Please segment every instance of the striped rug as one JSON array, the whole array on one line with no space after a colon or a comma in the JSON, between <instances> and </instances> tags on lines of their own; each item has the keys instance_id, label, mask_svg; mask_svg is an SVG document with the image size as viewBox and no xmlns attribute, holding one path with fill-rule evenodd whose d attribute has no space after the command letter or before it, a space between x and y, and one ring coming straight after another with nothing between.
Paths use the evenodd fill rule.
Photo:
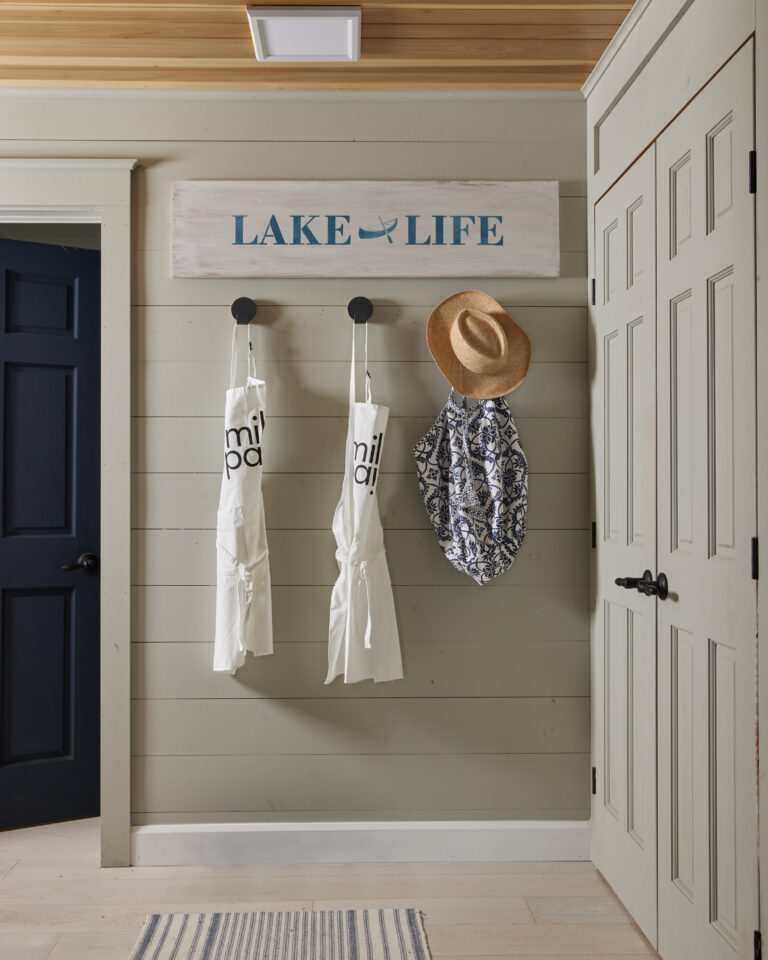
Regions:
<instances>
[{"instance_id":1,"label":"striped rug","mask_svg":"<svg viewBox=\"0 0 768 960\"><path fill-rule=\"evenodd\" d=\"M147 918L130 960L430 960L420 913L412 908L389 909L318 911L276 911L191 914L154 914Z\"/></svg>"}]
</instances>

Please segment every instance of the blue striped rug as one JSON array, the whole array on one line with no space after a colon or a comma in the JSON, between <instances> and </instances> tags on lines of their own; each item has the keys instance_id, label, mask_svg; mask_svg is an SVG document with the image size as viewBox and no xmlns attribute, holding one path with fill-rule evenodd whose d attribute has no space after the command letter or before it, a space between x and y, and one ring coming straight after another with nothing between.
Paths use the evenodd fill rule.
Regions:
<instances>
[{"instance_id":1,"label":"blue striped rug","mask_svg":"<svg viewBox=\"0 0 768 960\"><path fill-rule=\"evenodd\" d=\"M389 909L320 911L276 911L191 914L154 914L147 918L130 960L429 960L430 956L419 911L411 908Z\"/></svg>"}]
</instances>

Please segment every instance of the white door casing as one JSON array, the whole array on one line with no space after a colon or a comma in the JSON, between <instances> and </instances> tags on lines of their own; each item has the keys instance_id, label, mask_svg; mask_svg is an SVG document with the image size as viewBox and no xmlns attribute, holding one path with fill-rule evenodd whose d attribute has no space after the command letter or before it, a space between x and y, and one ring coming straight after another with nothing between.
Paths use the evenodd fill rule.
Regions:
<instances>
[{"instance_id":1,"label":"white door casing","mask_svg":"<svg viewBox=\"0 0 768 960\"><path fill-rule=\"evenodd\" d=\"M131 173L138 161L134 159L83 159L20 158L0 160L0 221L7 223L52 223L101 222L101 533L100 542L101 730L101 861L103 866L121 866L130 864L130 510L130 383Z\"/></svg>"},{"instance_id":2,"label":"white door casing","mask_svg":"<svg viewBox=\"0 0 768 960\"><path fill-rule=\"evenodd\" d=\"M751 538L756 535L754 211L748 184L748 155L753 143L753 55L750 43L728 63L657 140L658 308L658 568L668 576L670 599L658 603L659 809L659 951L665 959L752 957L752 931L758 926L755 741L756 594L751 575Z\"/></svg>"},{"instance_id":3,"label":"white door casing","mask_svg":"<svg viewBox=\"0 0 768 960\"><path fill-rule=\"evenodd\" d=\"M596 301L593 318L591 409L596 497L596 567L592 648L593 758L596 768L596 792L592 805L592 858L652 943L656 942L657 912L656 801L656 599L617 586L616 577L641 577L646 568L655 573L656 542L655 249L655 153L652 145L595 206Z\"/></svg>"}]
</instances>

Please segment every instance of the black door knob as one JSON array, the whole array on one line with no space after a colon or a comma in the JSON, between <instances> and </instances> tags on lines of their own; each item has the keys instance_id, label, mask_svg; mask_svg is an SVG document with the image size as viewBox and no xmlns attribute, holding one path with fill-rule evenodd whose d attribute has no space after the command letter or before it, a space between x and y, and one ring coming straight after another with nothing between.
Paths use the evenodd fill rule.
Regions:
<instances>
[{"instance_id":1,"label":"black door knob","mask_svg":"<svg viewBox=\"0 0 768 960\"><path fill-rule=\"evenodd\" d=\"M87 572L95 572L98 568L98 558L94 553L86 552L79 556L74 563L63 565L61 569L65 571L80 570Z\"/></svg>"},{"instance_id":2,"label":"black door knob","mask_svg":"<svg viewBox=\"0 0 768 960\"><path fill-rule=\"evenodd\" d=\"M615 579L616 585L628 589L636 589L641 593L647 596L656 596L661 600L667 599L668 595L668 583L666 575L660 572L656 580L654 580L650 570L645 570L641 578L624 577Z\"/></svg>"}]
</instances>

